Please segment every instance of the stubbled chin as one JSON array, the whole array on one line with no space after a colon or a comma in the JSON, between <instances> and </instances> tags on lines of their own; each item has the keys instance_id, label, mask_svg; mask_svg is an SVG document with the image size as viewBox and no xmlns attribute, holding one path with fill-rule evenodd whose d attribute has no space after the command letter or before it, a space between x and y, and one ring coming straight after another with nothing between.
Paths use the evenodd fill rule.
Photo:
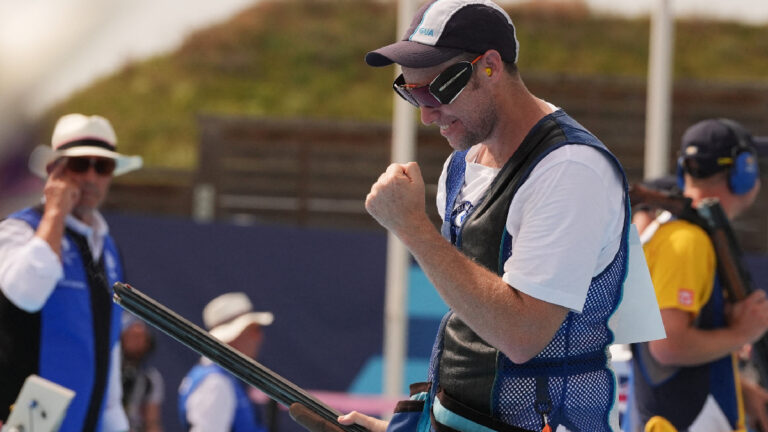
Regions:
<instances>
[{"instance_id":1,"label":"stubbled chin","mask_svg":"<svg viewBox=\"0 0 768 432\"><path fill-rule=\"evenodd\" d=\"M466 150L469 146L466 146L464 142L463 131L461 127L461 123L457 121L453 121L449 126L445 128L441 127L440 130L441 135L447 140L449 145L455 150L460 151Z\"/></svg>"}]
</instances>

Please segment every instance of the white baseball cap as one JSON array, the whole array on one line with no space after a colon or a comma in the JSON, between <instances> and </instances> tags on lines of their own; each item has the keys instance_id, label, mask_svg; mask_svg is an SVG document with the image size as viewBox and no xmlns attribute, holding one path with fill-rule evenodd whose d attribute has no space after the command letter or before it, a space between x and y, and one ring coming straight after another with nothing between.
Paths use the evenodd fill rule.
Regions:
<instances>
[{"instance_id":1,"label":"white baseball cap","mask_svg":"<svg viewBox=\"0 0 768 432\"><path fill-rule=\"evenodd\" d=\"M116 152L117 138L111 124L106 118L96 115L88 116L76 113L62 116L57 122L54 129L50 146L44 145L37 146L30 156L29 167L32 172L45 179L48 174L46 168L52 162L62 157L94 156L115 159L116 167L112 175L117 176L141 168L143 161L141 156L127 156Z\"/></svg>"},{"instance_id":2,"label":"white baseball cap","mask_svg":"<svg viewBox=\"0 0 768 432\"><path fill-rule=\"evenodd\" d=\"M250 325L255 323L264 326L270 325L274 320L274 315L270 312L254 312L251 301L244 292L233 292L220 295L208 303L203 310L203 321L210 334L224 343L228 343L235 339Z\"/></svg>"}]
</instances>

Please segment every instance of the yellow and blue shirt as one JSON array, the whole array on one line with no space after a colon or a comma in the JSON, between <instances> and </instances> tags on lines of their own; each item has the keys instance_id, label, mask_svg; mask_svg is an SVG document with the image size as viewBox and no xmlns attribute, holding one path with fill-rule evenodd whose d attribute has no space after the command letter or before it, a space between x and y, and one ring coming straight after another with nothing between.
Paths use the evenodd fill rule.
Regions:
<instances>
[{"instance_id":1,"label":"yellow and blue shirt","mask_svg":"<svg viewBox=\"0 0 768 432\"><path fill-rule=\"evenodd\" d=\"M734 354L703 365L688 367L661 366L649 353L647 344L635 344L633 348L633 410L632 431L642 431L649 420L662 417L678 430L695 431L700 430L698 425L707 426L708 430L745 431L743 405L741 399L737 362ZM726 327L723 292L716 270L717 262L714 248L708 234L701 227L686 221L674 219L666 212L642 233L645 240L644 250L660 309L679 309L693 315L696 327L703 329Z\"/></svg>"}]
</instances>

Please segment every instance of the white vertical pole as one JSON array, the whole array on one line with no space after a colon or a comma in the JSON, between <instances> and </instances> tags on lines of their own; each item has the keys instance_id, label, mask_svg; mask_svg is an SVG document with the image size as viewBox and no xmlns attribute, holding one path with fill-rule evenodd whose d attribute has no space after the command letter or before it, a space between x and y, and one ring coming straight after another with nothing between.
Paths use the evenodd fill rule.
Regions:
<instances>
[{"instance_id":1,"label":"white vertical pole","mask_svg":"<svg viewBox=\"0 0 768 432\"><path fill-rule=\"evenodd\" d=\"M671 108L672 100L671 91L673 68L674 18L671 8L672 0L657 0L656 5L651 12L651 24L646 119L644 174L645 179L663 176L668 173L668 162L670 145L671 125Z\"/></svg>"},{"instance_id":2,"label":"white vertical pole","mask_svg":"<svg viewBox=\"0 0 768 432\"><path fill-rule=\"evenodd\" d=\"M384 357L383 394L389 397L401 396L403 381L407 342L407 284L409 264L409 253L403 244L393 234L389 232L388 241L385 294L384 341L383 353ZM403 163L415 160L416 125L414 119L415 114L412 106L394 94L391 153L393 162ZM407 29L416 10L414 0L398 0L397 38L401 36ZM401 73L398 65L395 75Z\"/></svg>"}]
</instances>

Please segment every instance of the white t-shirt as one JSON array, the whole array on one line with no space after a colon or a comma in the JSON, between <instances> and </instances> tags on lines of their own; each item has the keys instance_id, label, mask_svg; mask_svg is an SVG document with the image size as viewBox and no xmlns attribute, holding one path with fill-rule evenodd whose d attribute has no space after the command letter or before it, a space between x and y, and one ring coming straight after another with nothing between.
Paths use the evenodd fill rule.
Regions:
<instances>
[{"instance_id":1,"label":"white t-shirt","mask_svg":"<svg viewBox=\"0 0 768 432\"><path fill-rule=\"evenodd\" d=\"M580 312L583 308L591 280L611 263L620 245L625 214L624 191L622 177L615 165L598 150L585 145L566 145L551 152L535 166L528 179L520 188L511 202L505 227L512 238L511 255L504 265L503 280L516 289L538 299ZM460 209L454 219L462 222L467 211L476 205L500 170L474 163L480 145L470 149L466 156L465 182L456 200L454 209ZM448 160L438 182L437 205L440 215L444 219L446 195L445 183Z\"/></svg>"}]
</instances>

